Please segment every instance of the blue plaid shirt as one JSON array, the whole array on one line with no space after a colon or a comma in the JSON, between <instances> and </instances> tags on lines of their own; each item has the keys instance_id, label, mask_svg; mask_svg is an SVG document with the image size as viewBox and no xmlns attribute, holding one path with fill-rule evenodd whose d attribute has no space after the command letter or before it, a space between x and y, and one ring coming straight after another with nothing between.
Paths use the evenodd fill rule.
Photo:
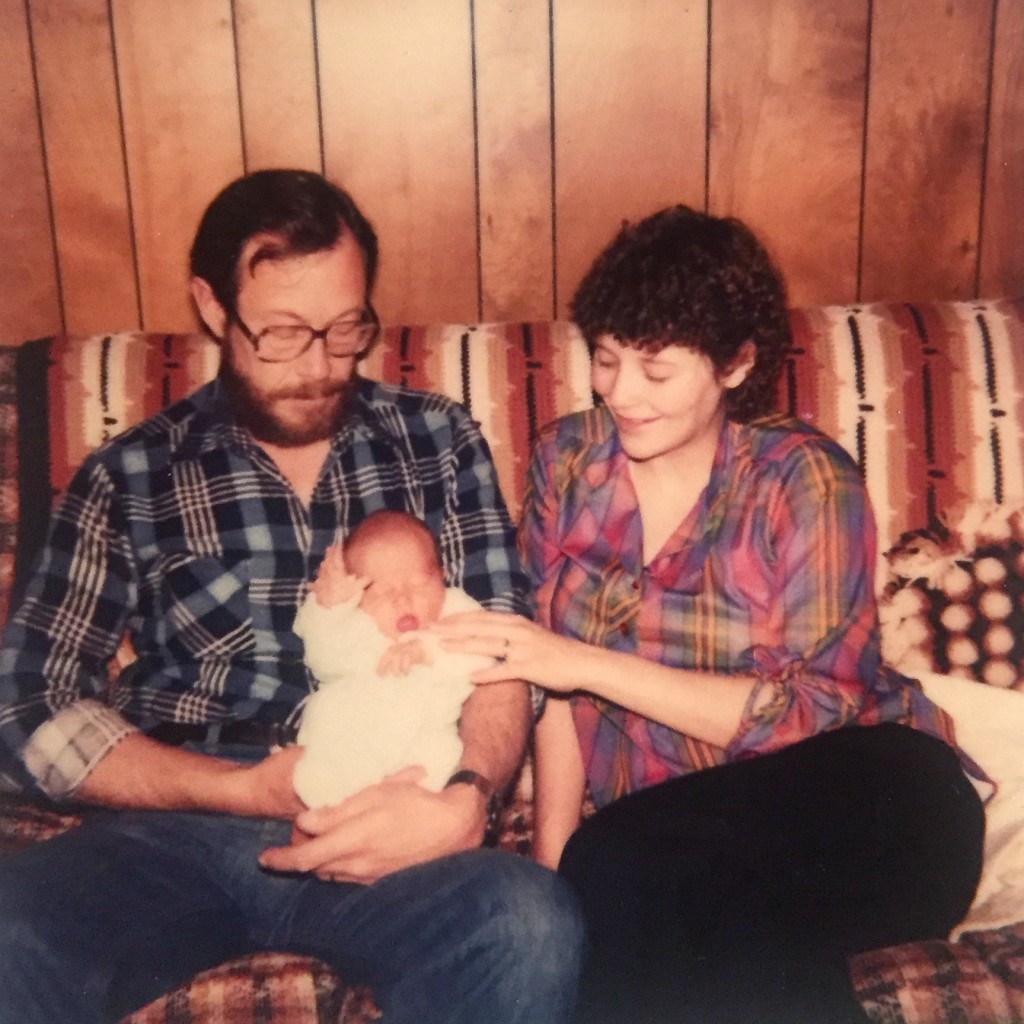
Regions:
<instances>
[{"instance_id":1,"label":"blue plaid shirt","mask_svg":"<svg viewBox=\"0 0 1024 1024\"><path fill-rule=\"evenodd\" d=\"M0 772L3 788L20 788L57 798L72 794L91 769L125 734L165 722L210 723L240 718L282 723L294 718L312 687L300 640L291 632L295 613L327 547L372 511L384 508L409 511L423 519L439 541L448 585L461 587L488 608L527 613L527 584L516 559L512 529L486 442L466 411L446 398L358 379L346 426L335 438L308 509L248 433L234 424L217 380L103 446L84 462L52 517L49 535L23 604L12 618L0 649ZM138 657L111 686L108 665L126 632Z\"/></svg>"}]
</instances>

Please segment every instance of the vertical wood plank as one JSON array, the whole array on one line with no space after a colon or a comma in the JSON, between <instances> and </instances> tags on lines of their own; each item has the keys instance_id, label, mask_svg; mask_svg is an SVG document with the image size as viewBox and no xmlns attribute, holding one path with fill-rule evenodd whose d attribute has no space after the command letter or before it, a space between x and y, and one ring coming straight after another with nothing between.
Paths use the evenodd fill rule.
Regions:
<instances>
[{"instance_id":1,"label":"vertical wood plank","mask_svg":"<svg viewBox=\"0 0 1024 1024\"><path fill-rule=\"evenodd\" d=\"M295 0L234 0L246 165L248 170L275 167L289 167L321 171L320 136L312 3Z\"/></svg>"},{"instance_id":2,"label":"vertical wood plank","mask_svg":"<svg viewBox=\"0 0 1024 1024\"><path fill-rule=\"evenodd\" d=\"M243 165L230 0L113 0L115 38L125 125L130 187L133 203L144 328L151 330L191 329L195 323L187 293L188 252L200 215L217 191L242 172Z\"/></svg>"},{"instance_id":3,"label":"vertical wood plank","mask_svg":"<svg viewBox=\"0 0 1024 1024\"><path fill-rule=\"evenodd\" d=\"M1002 0L997 8L992 94L990 111L979 285L980 296L1024 295L1024 138L1024 3Z\"/></svg>"},{"instance_id":4,"label":"vertical wood plank","mask_svg":"<svg viewBox=\"0 0 1024 1024\"><path fill-rule=\"evenodd\" d=\"M3 69L3 86L0 90L0 167L4 167L4 198L0 229L0 317L0 342L11 344L61 330L62 320L48 199L42 140L40 133L28 25L23 0L0 0L0 65Z\"/></svg>"},{"instance_id":5,"label":"vertical wood plank","mask_svg":"<svg viewBox=\"0 0 1024 1024\"><path fill-rule=\"evenodd\" d=\"M46 143L60 277L67 332L82 333L139 328L139 314L135 267L110 27L106 0L32 0L31 13L37 72Z\"/></svg>"},{"instance_id":6,"label":"vertical wood plank","mask_svg":"<svg viewBox=\"0 0 1024 1024\"><path fill-rule=\"evenodd\" d=\"M712 8L709 209L716 214L740 217L767 243L788 280L790 303L850 301L855 298L867 47L867 0L823 4L818 0L716 0Z\"/></svg>"},{"instance_id":7,"label":"vertical wood plank","mask_svg":"<svg viewBox=\"0 0 1024 1024\"><path fill-rule=\"evenodd\" d=\"M992 0L890 0L874 5L865 185L861 297L865 301L890 299L967 298L974 294L979 230L982 157L986 112Z\"/></svg>"},{"instance_id":8,"label":"vertical wood plank","mask_svg":"<svg viewBox=\"0 0 1024 1024\"><path fill-rule=\"evenodd\" d=\"M554 54L557 306L563 313L584 272L625 220L635 220L678 201L701 209L704 205L707 14L705 3L681 3L676 0L557 0L554 12Z\"/></svg>"},{"instance_id":9,"label":"vertical wood plank","mask_svg":"<svg viewBox=\"0 0 1024 1024\"><path fill-rule=\"evenodd\" d=\"M483 320L546 319L554 313L551 170L549 13L548 0L521 0L515 6L501 0L475 0L475 40L480 211L481 312Z\"/></svg>"},{"instance_id":10,"label":"vertical wood plank","mask_svg":"<svg viewBox=\"0 0 1024 1024\"><path fill-rule=\"evenodd\" d=\"M327 174L350 192L377 229L381 243L381 274L375 299L386 322L475 320L478 306L476 224L476 193L473 141L470 18L467 0L316 0Z\"/></svg>"}]
</instances>

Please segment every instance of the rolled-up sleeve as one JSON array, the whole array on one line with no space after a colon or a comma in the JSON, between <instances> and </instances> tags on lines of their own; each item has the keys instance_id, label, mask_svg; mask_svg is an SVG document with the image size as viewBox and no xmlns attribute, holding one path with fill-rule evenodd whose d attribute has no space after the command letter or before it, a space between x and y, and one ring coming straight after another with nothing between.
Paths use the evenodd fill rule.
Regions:
<instances>
[{"instance_id":1,"label":"rolled-up sleeve","mask_svg":"<svg viewBox=\"0 0 1024 1024\"><path fill-rule=\"evenodd\" d=\"M875 527L866 491L855 466L846 457L837 457L832 445L802 445L797 458L789 460L771 496L771 506L765 518L771 525L771 536L765 541L765 558L772 563L774 599L751 624L753 643L740 659L734 670L753 675L757 680L726 756L737 758L770 752L818 732L870 718L871 688L864 684L876 677L881 663L873 582L875 563Z\"/></svg>"},{"instance_id":2,"label":"rolled-up sleeve","mask_svg":"<svg viewBox=\"0 0 1024 1024\"><path fill-rule=\"evenodd\" d=\"M108 701L109 682L107 668L124 632L128 611L136 601L135 575L110 478L101 463L91 459L79 470L53 515L47 541L35 567L23 601L10 620L0 647L0 770L7 786L57 799L72 795L97 762L133 728Z\"/></svg>"}]
</instances>

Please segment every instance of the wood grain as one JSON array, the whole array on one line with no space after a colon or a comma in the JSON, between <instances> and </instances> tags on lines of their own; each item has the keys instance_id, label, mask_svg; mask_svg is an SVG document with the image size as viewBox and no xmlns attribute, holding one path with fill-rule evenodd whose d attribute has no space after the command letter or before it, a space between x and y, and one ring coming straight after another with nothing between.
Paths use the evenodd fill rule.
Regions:
<instances>
[{"instance_id":1,"label":"wood grain","mask_svg":"<svg viewBox=\"0 0 1024 1024\"><path fill-rule=\"evenodd\" d=\"M469 8L465 0L409 0L383 5L377 0L317 0L326 164L328 174L349 190L378 230L381 244L381 273L375 301L385 322L475 320L478 307L475 176L473 142L471 45Z\"/></svg>"},{"instance_id":2,"label":"wood grain","mask_svg":"<svg viewBox=\"0 0 1024 1024\"><path fill-rule=\"evenodd\" d=\"M983 213L982 240L978 291L980 295L1024 295L1024 126L1024 3L1003 0L997 7L991 104L990 110Z\"/></svg>"},{"instance_id":3,"label":"wood grain","mask_svg":"<svg viewBox=\"0 0 1024 1024\"><path fill-rule=\"evenodd\" d=\"M29 26L22 0L0 0L0 65L3 69L3 86L0 90L0 165L4 170L4 205L0 229L0 341L12 343L61 330L63 326L44 159L33 74Z\"/></svg>"},{"instance_id":4,"label":"wood grain","mask_svg":"<svg viewBox=\"0 0 1024 1024\"><path fill-rule=\"evenodd\" d=\"M16 341L57 330L189 329L196 323L185 291L187 251L200 214L217 190L243 171L277 164L322 169L351 190L380 231L383 256L378 303L390 323L562 316L581 274L622 223L677 201L741 216L766 238L787 274L796 305L857 299L958 299L1024 292L1024 2L1016 0L448 0L0 0L0 157L5 176L5 205L0 227L0 340Z\"/></svg>"},{"instance_id":5,"label":"wood grain","mask_svg":"<svg viewBox=\"0 0 1024 1024\"><path fill-rule=\"evenodd\" d=\"M707 16L704 4L683 4L675 0L639 0L625 5L617 0L558 0L554 15L554 53L557 307L563 314L580 279L598 252L607 245L624 220L635 220L679 201L702 208L704 201Z\"/></svg>"},{"instance_id":6,"label":"wood grain","mask_svg":"<svg viewBox=\"0 0 1024 1024\"><path fill-rule=\"evenodd\" d=\"M311 3L294 0L234 0L235 25L246 169L290 167L322 171L316 55Z\"/></svg>"},{"instance_id":7,"label":"wood grain","mask_svg":"<svg viewBox=\"0 0 1024 1024\"><path fill-rule=\"evenodd\" d=\"M238 92L230 0L112 0L116 49L120 81L139 270L140 296L144 325L151 330L176 330L195 324L187 292L188 253L199 218L214 194L243 171Z\"/></svg>"},{"instance_id":8,"label":"wood grain","mask_svg":"<svg viewBox=\"0 0 1024 1024\"><path fill-rule=\"evenodd\" d=\"M979 219L992 13L992 0L891 0L874 6L865 186L862 268L860 298L866 301L973 295L975 285L980 223Z\"/></svg>"},{"instance_id":9,"label":"wood grain","mask_svg":"<svg viewBox=\"0 0 1024 1024\"><path fill-rule=\"evenodd\" d=\"M86 333L139 328L141 320L136 283L136 270L111 31L106 0L35 0L31 9L36 66L48 158L49 177L66 331Z\"/></svg>"},{"instance_id":10,"label":"wood grain","mask_svg":"<svg viewBox=\"0 0 1024 1024\"><path fill-rule=\"evenodd\" d=\"M788 280L791 303L852 301L856 293L862 143L868 39L867 0L849 0L843 5L823 5L817 0L761 0L756 6L739 0L716 0L713 9L712 32L709 211L742 218L769 246Z\"/></svg>"},{"instance_id":11,"label":"wood grain","mask_svg":"<svg viewBox=\"0 0 1024 1024\"><path fill-rule=\"evenodd\" d=\"M501 0L475 0L475 49L480 224L481 317L485 320L545 319L554 312L550 74L548 0L521 0L515 6Z\"/></svg>"}]
</instances>

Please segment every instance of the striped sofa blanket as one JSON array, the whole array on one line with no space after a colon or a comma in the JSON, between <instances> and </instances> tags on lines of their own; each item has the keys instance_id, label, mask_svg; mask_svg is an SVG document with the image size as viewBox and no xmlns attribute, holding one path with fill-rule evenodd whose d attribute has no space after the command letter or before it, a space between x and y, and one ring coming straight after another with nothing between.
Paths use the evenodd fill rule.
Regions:
<instances>
[{"instance_id":1,"label":"striped sofa blanket","mask_svg":"<svg viewBox=\"0 0 1024 1024\"><path fill-rule=\"evenodd\" d=\"M851 978L870 1019L884 1024L993 1024L1024 1020L1024 766L1024 663L1024 300L989 301L816 307L791 310L793 343L779 387L779 406L836 438L855 458L867 483L879 528L878 587L886 657L900 669L923 680L928 691L954 715L962 743L1000 785L990 803L985 872L969 919L949 938L862 953L850 962ZM0 349L0 623L17 601L45 534L47 514L83 457L106 439L195 389L217 372L217 348L202 335L126 332L84 337L58 336ZM518 515L529 454L538 429L557 416L592 405L586 347L572 323L389 326L359 371L366 376L442 393L466 405L488 439L511 512ZM371 992L348 984L316 960L273 953L250 956L210 970L126 1019L133 1024L188 1024L192 1022L359 1022L378 1019ZM78 817L4 797L0 804L0 856L74 826ZM530 778L527 764L494 842L525 856L531 827Z\"/></svg>"}]
</instances>

